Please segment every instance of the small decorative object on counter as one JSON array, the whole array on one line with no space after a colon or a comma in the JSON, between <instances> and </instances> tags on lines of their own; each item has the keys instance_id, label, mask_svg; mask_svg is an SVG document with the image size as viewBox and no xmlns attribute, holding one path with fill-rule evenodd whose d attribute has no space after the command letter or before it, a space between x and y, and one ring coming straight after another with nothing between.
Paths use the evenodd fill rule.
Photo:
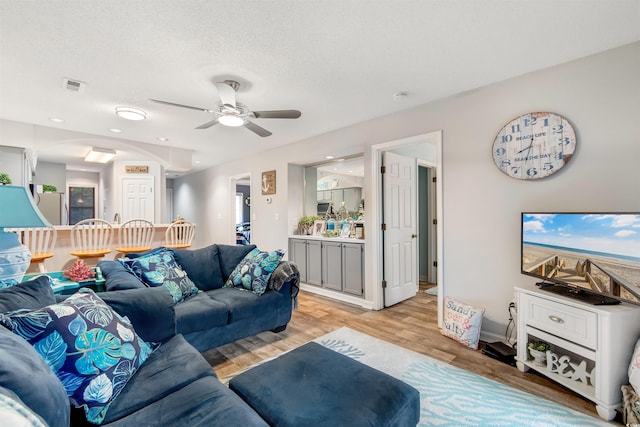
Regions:
<instances>
[{"instance_id":1,"label":"small decorative object on counter","mask_svg":"<svg viewBox=\"0 0 640 427\"><path fill-rule=\"evenodd\" d=\"M92 269L85 264L83 260L79 259L74 262L74 264L68 269L63 271L63 275L71 280L75 282L80 282L94 277L95 273Z\"/></svg>"},{"instance_id":2,"label":"small decorative object on counter","mask_svg":"<svg viewBox=\"0 0 640 427\"><path fill-rule=\"evenodd\" d=\"M356 222L355 225L355 238L360 239L364 239L364 225L365 224Z\"/></svg>"},{"instance_id":3,"label":"small decorative object on counter","mask_svg":"<svg viewBox=\"0 0 640 427\"><path fill-rule=\"evenodd\" d=\"M11 185L12 182L11 179L8 174L4 173L0 173L0 184L3 185Z\"/></svg>"},{"instance_id":4,"label":"small decorative object on counter","mask_svg":"<svg viewBox=\"0 0 640 427\"><path fill-rule=\"evenodd\" d=\"M44 184L42 187L42 191L46 193L50 193L55 192L57 191L57 187L53 185Z\"/></svg>"}]
</instances>

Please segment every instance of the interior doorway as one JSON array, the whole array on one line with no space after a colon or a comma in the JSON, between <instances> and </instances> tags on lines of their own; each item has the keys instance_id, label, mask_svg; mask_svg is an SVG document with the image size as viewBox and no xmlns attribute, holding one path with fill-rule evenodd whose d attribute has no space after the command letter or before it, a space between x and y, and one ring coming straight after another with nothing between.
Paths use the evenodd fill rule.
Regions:
<instances>
[{"instance_id":1,"label":"interior doorway","mask_svg":"<svg viewBox=\"0 0 640 427\"><path fill-rule=\"evenodd\" d=\"M407 156L413 156L421 167L427 168L427 179L432 183L431 194L427 196L430 203L426 213L421 211L417 214L419 219L424 219L431 224L430 232L427 236L427 263L432 267L426 269L427 278L431 274L431 280L439 285L438 300L438 325L441 326L444 289L443 275L442 268L436 267L443 265L442 198L442 131L435 131L430 133L375 145L371 147L371 162L373 171L381 171L383 151L392 151ZM383 288L384 264L383 260L385 248L382 228L383 220L383 181L381 173L371 173L371 205L375 207L369 222L377 232L369 234L373 250L367 262L378 267L371 270L366 280L371 280L374 285L373 294L374 306L379 309L385 306L385 293ZM411 268L417 267L423 259L417 259ZM419 250L416 257L421 257Z\"/></svg>"},{"instance_id":2,"label":"interior doorway","mask_svg":"<svg viewBox=\"0 0 640 427\"><path fill-rule=\"evenodd\" d=\"M252 242L251 229L251 175L248 173L235 176L230 178L230 193L234 199L231 204L232 208L231 216L233 225L232 228L232 236L231 241L236 244L248 245Z\"/></svg>"}]
</instances>

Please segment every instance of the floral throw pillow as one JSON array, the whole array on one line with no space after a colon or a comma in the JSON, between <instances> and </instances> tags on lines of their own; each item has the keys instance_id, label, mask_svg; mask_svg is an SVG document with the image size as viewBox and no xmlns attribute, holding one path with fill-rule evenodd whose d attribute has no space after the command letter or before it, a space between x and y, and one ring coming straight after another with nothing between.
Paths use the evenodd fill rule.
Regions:
<instances>
[{"instance_id":1,"label":"floral throw pillow","mask_svg":"<svg viewBox=\"0 0 640 427\"><path fill-rule=\"evenodd\" d=\"M477 308L457 301L449 297L445 297L445 304L442 334L455 340L473 349L477 349L479 341L481 328L482 318L485 310L482 308Z\"/></svg>"},{"instance_id":2,"label":"floral throw pillow","mask_svg":"<svg viewBox=\"0 0 640 427\"><path fill-rule=\"evenodd\" d=\"M173 297L174 303L178 303L190 296L198 293L198 289L175 259L172 251L165 248L161 248L136 258L131 258L125 257L117 260L144 282L151 287L162 286L166 287Z\"/></svg>"},{"instance_id":3,"label":"floral throw pillow","mask_svg":"<svg viewBox=\"0 0 640 427\"><path fill-rule=\"evenodd\" d=\"M128 319L120 316L114 311L91 290L83 287L78 293L68 297L65 301L35 310L19 310L0 315L0 323L28 341L42 357L63 384L72 405L83 408L88 421L95 424L101 424L110 405L137 370L152 352L152 348L138 336Z\"/></svg>"},{"instance_id":4,"label":"floral throw pillow","mask_svg":"<svg viewBox=\"0 0 640 427\"><path fill-rule=\"evenodd\" d=\"M284 251L280 250L265 252L255 248L243 258L230 275L224 286L227 287L236 287L251 291L261 296L265 292L270 277L284 255Z\"/></svg>"}]
</instances>

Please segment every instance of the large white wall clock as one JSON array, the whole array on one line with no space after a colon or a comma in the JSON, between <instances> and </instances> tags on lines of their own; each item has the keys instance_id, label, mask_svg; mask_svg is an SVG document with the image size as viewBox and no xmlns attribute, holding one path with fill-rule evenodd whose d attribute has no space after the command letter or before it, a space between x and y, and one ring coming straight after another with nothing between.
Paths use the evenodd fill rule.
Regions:
<instances>
[{"instance_id":1,"label":"large white wall clock","mask_svg":"<svg viewBox=\"0 0 640 427\"><path fill-rule=\"evenodd\" d=\"M570 123L563 117L557 114L546 112L532 112L520 116L508 122L498 133L493 144L493 159L497 167L504 173L516 179L529 180L535 180L547 177L557 172L568 163L574 153L577 144L575 132Z\"/></svg>"}]
</instances>

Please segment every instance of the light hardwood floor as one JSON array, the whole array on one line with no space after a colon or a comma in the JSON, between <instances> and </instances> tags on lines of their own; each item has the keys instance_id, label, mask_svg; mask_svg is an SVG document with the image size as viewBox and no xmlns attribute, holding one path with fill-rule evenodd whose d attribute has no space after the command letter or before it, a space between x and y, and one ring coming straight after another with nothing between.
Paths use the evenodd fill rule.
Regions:
<instances>
[{"instance_id":1,"label":"light hardwood floor","mask_svg":"<svg viewBox=\"0 0 640 427\"><path fill-rule=\"evenodd\" d=\"M203 354L221 379L232 376L256 363L280 354L341 327L345 326L400 346L449 363L507 385L556 402L592 416L598 417L593 404L558 385L534 373L523 374L516 368L500 362L482 354L480 350L471 350L442 335L437 326L437 316L436 297L427 295L421 290L415 297L384 310L371 311L306 292L300 292L298 310L294 311L291 321L285 331L278 333L267 332L210 350ZM613 424L622 425L620 413Z\"/></svg>"}]
</instances>

